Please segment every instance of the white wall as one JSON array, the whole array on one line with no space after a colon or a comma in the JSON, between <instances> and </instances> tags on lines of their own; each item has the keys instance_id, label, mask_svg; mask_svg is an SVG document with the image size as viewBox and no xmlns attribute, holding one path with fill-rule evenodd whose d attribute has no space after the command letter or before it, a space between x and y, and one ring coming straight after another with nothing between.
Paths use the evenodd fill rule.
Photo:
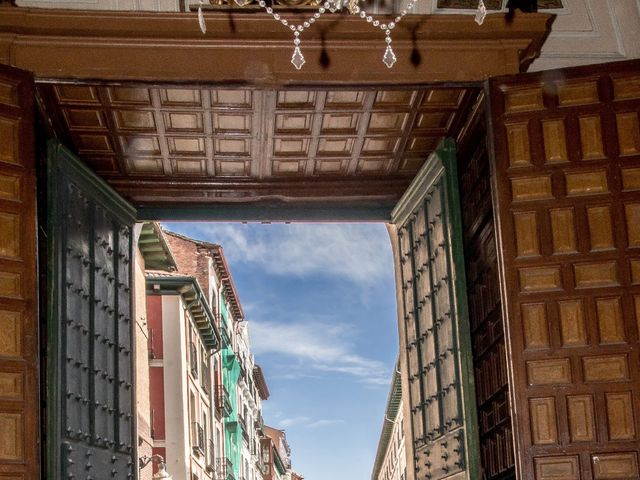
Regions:
<instances>
[{"instance_id":1,"label":"white wall","mask_svg":"<svg viewBox=\"0 0 640 480\"><path fill-rule=\"evenodd\" d=\"M140 252L136 247L136 261L134 267L134 318L136 327L134 333L136 347L135 352L136 380L135 378L137 417L137 433L140 441L137 452L139 458L152 455L152 441L150 433L150 407L149 390L150 386L149 373L148 332L146 309L146 285L144 271L144 261ZM139 477L142 480L151 478L152 472L152 465L148 465L141 470Z\"/></svg>"},{"instance_id":2,"label":"white wall","mask_svg":"<svg viewBox=\"0 0 640 480\"><path fill-rule=\"evenodd\" d=\"M544 70L562 67L614 61L640 57L640 0L563 0L566 6L564 10L559 11L552 27L552 32L543 47L541 57L534 62L529 70Z\"/></svg>"},{"instance_id":3,"label":"white wall","mask_svg":"<svg viewBox=\"0 0 640 480\"><path fill-rule=\"evenodd\" d=\"M530 71L542 70L636 58L640 58L640 0L563 0L564 8L545 11L557 16L552 26L552 30L542 49L542 54L530 67ZM416 4L413 12L424 14L450 14L475 15L475 10L437 9L437 0L420 0ZM406 5L407 0L400 0L400 4Z\"/></svg>"},{"instance_id":4,"label":"white wall","mask_svg":"<svg viewBox=\"0 0 640 480\"><path fill-rule=\"evenodd\" d=\"M165 413L167 468L175 480L190 480L189 475L190 443L188 417L188 395L183 394L188 391L186 375L187 369L186 348L176 348L179 341L183 346L186 338L184 327L182 303L181 298L176 295L164 295L162 300L163 338L164 359L163 363L164 369Z\"/></svg>"}]
</instances>

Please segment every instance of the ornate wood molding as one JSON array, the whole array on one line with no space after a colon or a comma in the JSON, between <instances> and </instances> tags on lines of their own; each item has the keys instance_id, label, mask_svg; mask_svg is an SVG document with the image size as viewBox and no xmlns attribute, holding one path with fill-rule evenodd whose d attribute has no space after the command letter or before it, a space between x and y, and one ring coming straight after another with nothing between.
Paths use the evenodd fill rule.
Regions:
<instances>
[{"instance_id":1,"label":"ornate wood molding","mask_svg":"<svg viewBox=\"0 0 640 480\"><path fill-rule=\"evenodd\" d=\"M549 31L553 16L542 14L517 15L510 23L501 15L488 16L483 26L476 25L472 18L454 15L408 16L394 31L394 49L399 60L393 69L387 69L381 61L384 50L384 35L361 20L344 15L321 19L303 37L306 66L298 72L289 64L293 46L291 33L265 14L213 12L206 13L208 34L200 34L196 14L94 12L16 8L5 10L0 18L0 61L34 72L37 79L87 79L165 82L181 81L200 82L217 82L274 86L298 84L365 84L369 83L412 84L431 82L458 82L479 81L493 75L517 73L539 54L540 48Z\"/></svg>"}]
</instances>

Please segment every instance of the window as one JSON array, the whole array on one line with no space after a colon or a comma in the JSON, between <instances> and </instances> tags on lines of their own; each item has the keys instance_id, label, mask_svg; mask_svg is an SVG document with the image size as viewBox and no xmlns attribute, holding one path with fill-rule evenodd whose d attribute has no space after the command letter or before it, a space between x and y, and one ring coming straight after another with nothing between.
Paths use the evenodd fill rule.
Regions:
<instances>
[{"instance_id":1,"label":"window","mask_svg":"<svg viewBox=\"0 0 640 480\"><path fill-rule=\"evenodd\" d=\"M207 393L211 393L211 382L210 363L210 359L203 347L200 352L201 354L201 386Z\"/></svg>"},{"instance_id":2,"label":"window","mask_svg":"<svg viewBox=\"0 0 640 480\"><path fill-rule=\"evenodd\" d=\"M188 331L188 335L187 339L188 341L189 355L189 364L191 373L194 378L198 378L198 355L196 343L196 336L195 338L193 327L189 321Z\"/></svg>"}]
</instances>

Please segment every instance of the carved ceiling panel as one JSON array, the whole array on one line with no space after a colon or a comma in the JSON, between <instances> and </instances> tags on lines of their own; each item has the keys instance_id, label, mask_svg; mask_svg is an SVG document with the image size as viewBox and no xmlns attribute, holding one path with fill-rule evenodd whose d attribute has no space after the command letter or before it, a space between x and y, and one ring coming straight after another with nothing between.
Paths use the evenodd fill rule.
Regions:
<instances>
[{"instance_id":1,"label":"carved ceiling panel","mask_svg":"<svg viewBox=\"0 0 640 480\"><path fill-rule=\"evenodd\" d=\"M203 203L233 200L279 195L271 186L313 181L316 189L301 191L299 197L374 197L392 202L399 197L422 164L443 138L455 135L478 89L426 86L417 88L315 89L260 89L180 85L162 86L99 84L41 84L38 88L46 110L59 136L92 168L136 204L152 204L168 200ZM234 185L234 191L224 192L226 185ZM165 186L176 194L167 197ZM240 182L249 182L245 190Z\"/></svg>"}]
</instances>

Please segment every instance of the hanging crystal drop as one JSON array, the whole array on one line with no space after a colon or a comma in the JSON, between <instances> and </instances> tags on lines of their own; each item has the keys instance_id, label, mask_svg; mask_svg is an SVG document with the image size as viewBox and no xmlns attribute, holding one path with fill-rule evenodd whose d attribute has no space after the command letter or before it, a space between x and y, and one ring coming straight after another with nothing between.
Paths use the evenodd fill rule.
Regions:
<instances>
[{"instance_id":1,"label":"hanging crystal drop","mask_svg":"<svg viewBox=\"0 0 640 480\"><path fill-rule=\"evenodd\" d=\"M207 30L203 12L202 7L202 1L198 9L198 20L200 28L203 34L205 34Z\"/></svg>"},{"instance_id":2,"label":"hanging crystal drop","mask_svg":"<svg viewBox=\"0 0 640 480\"><path fill-rule=\"evenodd\" d=\"M291 62L297 70L300 70L302 67L306 62L304 57L299 46L295 46L294 52L291 59Z\"/></svg>"},{"instance_id":3,"label":"hanging crystal drop","mask_svg":"<svg viewBox=\"0 0 640 480\"><path fill-rule=\"evenodd\" d=\"M392 68L396 61L396 57L394 52L390 44L388 44L385 51L382 61L388 68Z\"/></svg>"},{"instance_id":4,"label":"hanging crystal drop","mask_svg":"<svg viewBox=\"0 0 640 480\"><path fill-rule=\"evenodd\" d=\"M478 25L482 25L487 14L487 10L483 0L479 0L479 2L475 17L475 20Z\"/></svg>"}]
</instances>

